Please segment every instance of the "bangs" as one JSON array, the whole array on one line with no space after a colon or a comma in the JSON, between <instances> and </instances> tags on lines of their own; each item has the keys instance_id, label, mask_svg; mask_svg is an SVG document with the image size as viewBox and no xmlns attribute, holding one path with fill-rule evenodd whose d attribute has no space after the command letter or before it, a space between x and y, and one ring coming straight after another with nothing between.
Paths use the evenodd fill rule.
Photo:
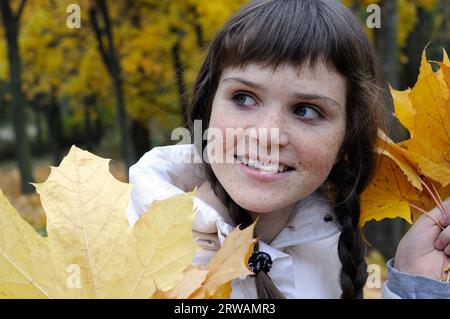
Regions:
<instances>
[{"instance_id":1,"label":"bangs","mask_svg":"<svg viewBox=\"0 0 450 319\"><path fill-rule=\"evenodd\" d=\"M288 64L298 68L306 63L312 66L318 61L324 62L328 67L332 67L341 73L351 65L349 60L354 54L355 40L364 38L363 31L359 23L347 8L338 1L332 1L308 0L259 0L257 5L247 6L241 11L230 19L218 33L218 42L214 46L216 50L216 66L222 70L226 67L242 67L251 62L276 69L281 64ZM355 46L364 46L363 40Z\"/></svg>"}]
</instances>

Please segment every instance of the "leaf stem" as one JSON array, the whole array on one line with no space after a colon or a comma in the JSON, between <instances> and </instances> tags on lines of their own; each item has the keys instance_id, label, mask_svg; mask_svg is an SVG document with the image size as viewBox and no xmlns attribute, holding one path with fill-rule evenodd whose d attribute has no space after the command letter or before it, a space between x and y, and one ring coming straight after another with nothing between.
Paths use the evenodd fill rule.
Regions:
<instances>
[{"instance_id":1,"label":"leaf stem","mask_svg":"<svg viewBox=\"0 0 450 319\"><path fill-rule=\"evenodd\" d=\"M444 257L443 272L443 276L442 281L449 282L450 282L450 262L446 267L445 264L446 260L447 262L447 258L444 253ZM447 273L446 279L445 277L445 273Z\"/></svg>"},{"instance_id":2,"label":"leaf stem","mask_svg":"<svg viewBox=\"0 0 450 319\"><path fill-rule=\"evenodd\" d=\"M435 202L442 215L446 215L446 211L441 198L436 188L432 182L430 182L431 186L432 189L433 187L433 192L430 188L425 181L421 178L420 179L422 184L427 190ZM450 282L450 263L447 267L445 266L447 259L447 257L444 252L442 267L442 281ZM428 216L435 221L435 223L439 225L443 231L445 229L435 218L428 213L416 206L414 208L418 209L423 212ZM447 271L447 277L445 280L445 274Z\"/></svg>"},{"instance_id":3,"label":"leaf stem","mask_svg":"<svg viewBox=\"0 0 450 319\"><path fill-rule=\"evenodd\" d=\"M445 281L445 274L446 270L445 265L447 258L444 252L443 257L442 268L441 277L441 281Z\"/></svg>"},{"instance_id":4,"label":"leaf stem","mask_svg":"<svg viewBox=\"0 0 450 319\"><path fill-rule=\"evenodd\" d=\"M421 212L426 215L430 218L443 230L446 229L439 223L440 222L433 217L433 216L423 209L411 203L408 203L411 207Z\"/></svg>"},{"instance_id":5,"label":"leaf stem","mask_svg":"<svg viewBox=\"0 0 450 319\"><path fill-rule=\"evenodd\" d=\"M441 207L441 212L444 213L445 213L445 208L442 200L436 188L432 182L431 185L436 195L438 200Z\"/></svg>"},{"instance_id":6,"label":"leaf stem","mask_svg":"<svg viewBox=\"0 0 450 319\"><path fill-rule=\"evenodd\" d=\"M425 181L422 178L420 179L422 184L426 189L434 201L441 212L443 215L445 211L443 205L441 207L441 202L439 194L436 192L439 199L439 200L437 199L435 195L431 190L430 188Z\"/></svg>"},{"instance_id":7,"label":"leaf stem","mask_svg":"<svg viewBox=\"0 0 450 319\"><path fill-rule=\"evenodd\" d=\"M446 272L450 272L450 262L445 269Z\"/></svg>"}]
</instances>

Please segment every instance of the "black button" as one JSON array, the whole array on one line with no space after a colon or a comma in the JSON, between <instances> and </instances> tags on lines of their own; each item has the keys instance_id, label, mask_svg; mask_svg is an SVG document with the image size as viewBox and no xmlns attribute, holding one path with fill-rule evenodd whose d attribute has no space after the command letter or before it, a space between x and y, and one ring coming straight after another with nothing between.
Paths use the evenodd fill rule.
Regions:
<instances>
[{"instance_id":1,"label":"black button","mask_svg":"<svg viewBox=\"0 0 450 319\"><path fill-rule=\"evenodd\" d=\"M330 222L333 221L334 217L333 219L333 216L329 215L327 215L324 217L324 221L326 222Z\"/></svg>"}]
</instances>

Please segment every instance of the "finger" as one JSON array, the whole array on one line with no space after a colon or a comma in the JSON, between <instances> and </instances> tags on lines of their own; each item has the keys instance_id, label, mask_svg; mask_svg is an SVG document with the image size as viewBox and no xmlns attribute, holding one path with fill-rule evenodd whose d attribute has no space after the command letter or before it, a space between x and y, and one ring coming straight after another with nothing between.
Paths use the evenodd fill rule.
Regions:
<instances>
[{"instance_id":1,"label":"finger","mask_svg":"<svg viewBox=\"0 0 450 319\"><path fill-rule=\"evenodd\" d=\"M440 209L436 205L432 210L428 211L428 216L425 214L422 215L420 219L421 219L420 223L425 223L423 224L431 225L436 224L437 221L438 223L444 227L450 225L450 218L449 214L450 210L450 197L443 202L443 206L446 213L445 215L442 214Z\"/></svg>"},{"instance_id":2,"label":"finger","mask_svg":"<svg viewBox=\"0 0 450 319\"><path fill-rule=\"evenodd\" d=\"M443 205L445 213L440 215L439 220L442 226L446 227L446 226L450 225L450 197L443 202Z\"/></svg>"},{"instance_id":3,"label":"finger","mask_svg":"<svg viewBox=\"0 0 450 319\"><path fill-rule=\"evenodd\" d=\"M448 248L445 248L450 245L450 226L448 226L441 232L435 242L435 248L439 250L443 250Z\"/></svg>"},{"instance_id":4,"label":"finger","mask_svg":"<svg viewBox=\"0 0 450 319\"><path fill-rule=\"evenodd\" d=\"M449 245L445 248L444 253L448 256L450 256L450 245Z\"/></svg>"},{"instance_id":5,"label":"finger","mask_svg":"<svg viewBox=\"0 0 450 319\"><path fill-rule=\"evenodd\" d=\"M415 224L423 225L422 226L422 227L426 226L428 227L430 226L437 227L438 230L440 226L442 226L441 216L442 214L440 209L437 206L427 212L427 214L422 214ZM447 217L445 217L445 222L447 222Z\"/></svg>"}]
</instances>

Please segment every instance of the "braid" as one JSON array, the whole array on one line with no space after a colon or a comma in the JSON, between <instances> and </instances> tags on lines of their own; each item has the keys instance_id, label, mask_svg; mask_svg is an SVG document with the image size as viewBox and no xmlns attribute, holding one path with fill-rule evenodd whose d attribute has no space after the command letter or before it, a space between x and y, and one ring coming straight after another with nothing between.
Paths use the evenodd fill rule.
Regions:
<instances>
[{"instance_id":1,"label":"braid","mask_svg":"<svg viewBox=\"0 0 450 319\"><path fill-rule=\"evenodd\" d=\"M335 168L330 176L336 185L335 211L338 221L342 227L338 243L338 255L342 265L340 280L342 291L341 299L359 298L363 298L363 288L367 279L367 265L365 259L365 248L360 229L358 227L360 214L359 187L354 187L361 181L360 176L355 176L355 169L345 161L341 161Z\"/></svg>"},{"instance_id":2,"label":"braid","mask_svg":"<svg viewBox=\"0 0 450 319\"><path fill-rule=\"evenodd\" d=\"M222 202L228 209L231 218L235 224L239 226L241 230L251 225L253 221L249 213L243 209L236 203L231 198L220 183L215 176L211 176L208 173L208 179L212 186L213 190L215 194ZM207 171L212 172L212 169Z\"/></svg>"},{"instance_id":3,"label":"braid","mask_svg":"<svg viewBox=\"0 0 450 319\"><path fill-rule=\"evenodd\" d=\"M209 165L205 165L206 176L208 181L209 181L215 194L228 209L231 218L235 224L239 226L241 230L249 226L254 222L250 214L236 203L229 195L217 179ZM255 277L256 288L259 299L285 299L285 297L275 285L267 273L263 271L259 271ZM259 242L257 242L254 247L254 251L259 251Z\"/></svg>"}]
</instances>

